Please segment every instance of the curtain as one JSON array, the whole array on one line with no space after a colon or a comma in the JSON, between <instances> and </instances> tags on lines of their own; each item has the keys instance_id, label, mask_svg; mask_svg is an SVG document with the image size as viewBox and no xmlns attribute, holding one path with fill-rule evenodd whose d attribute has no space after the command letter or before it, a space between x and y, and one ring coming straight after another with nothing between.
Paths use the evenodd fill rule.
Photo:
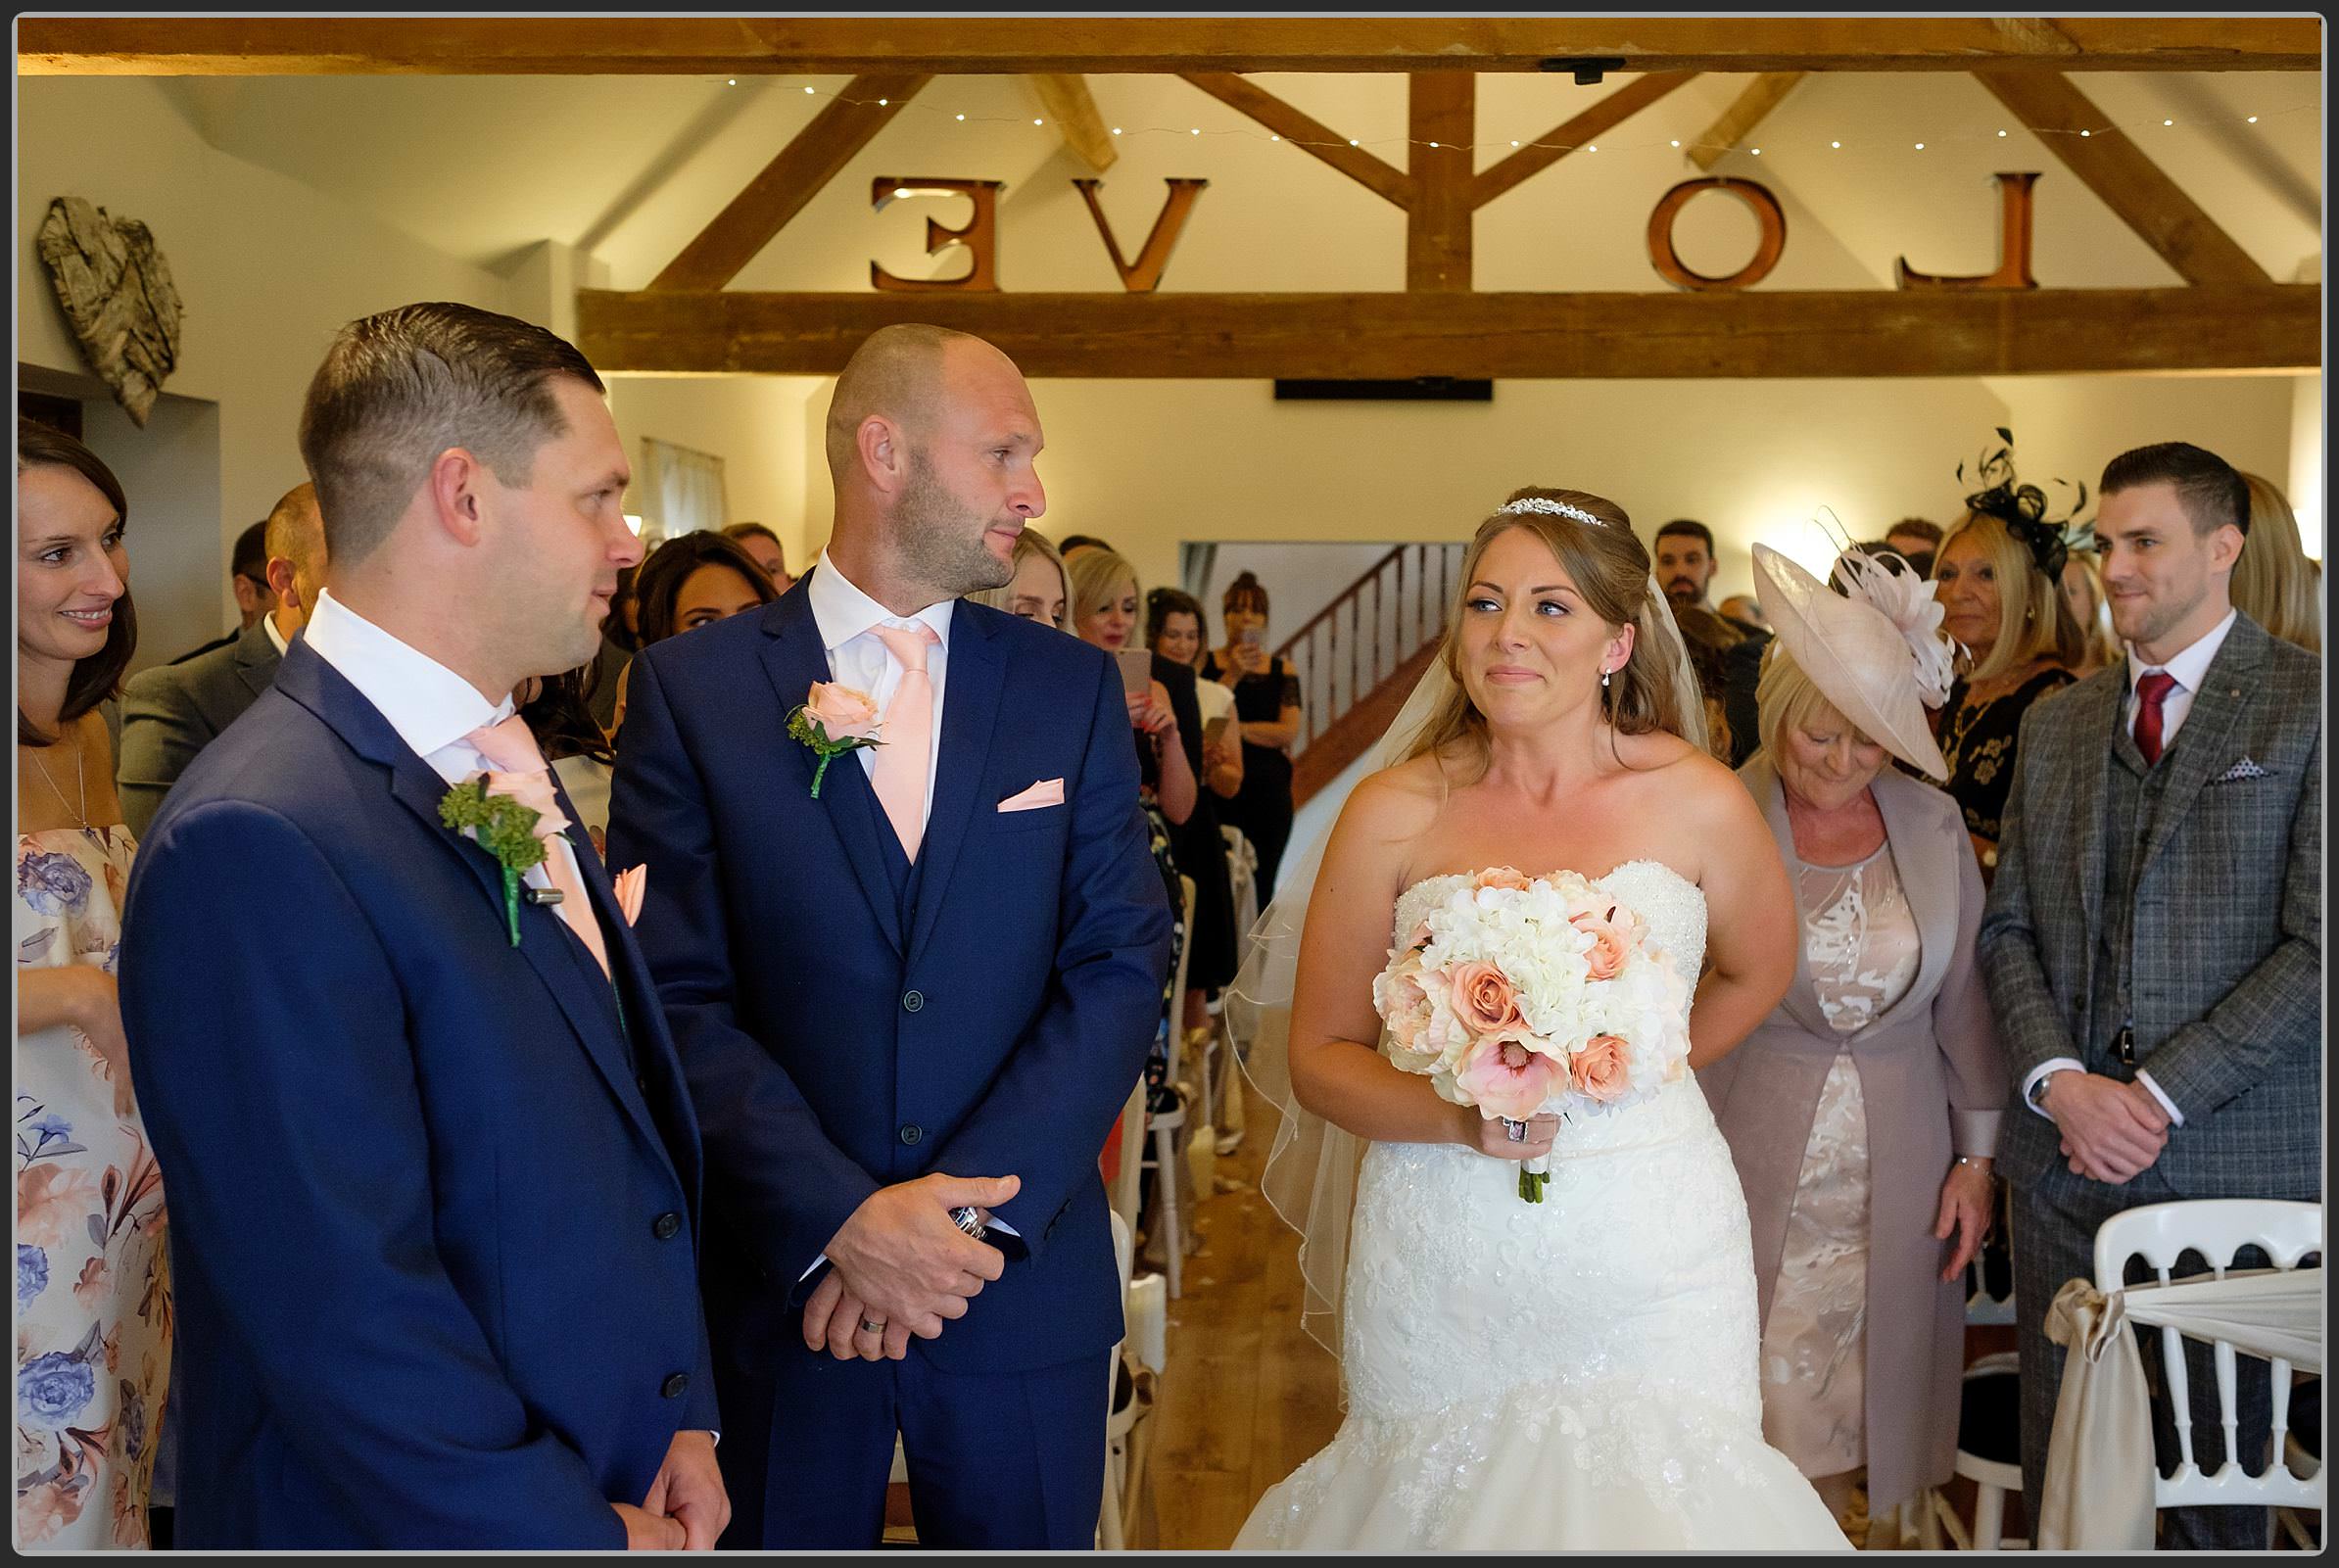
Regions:
<instances>
[{"instance_id":1,"label":"curtain","mask_svg":"<svg viewBox=\"0 0 2339 1568\"><path fill-rule=\"evenodd\" d=\"M636 500L644 521L642 536L645 546L688 532L722 529L728 522L724 458L650 437L643 437L641 467L634 484Z\"/></svg>"}]
</instances>

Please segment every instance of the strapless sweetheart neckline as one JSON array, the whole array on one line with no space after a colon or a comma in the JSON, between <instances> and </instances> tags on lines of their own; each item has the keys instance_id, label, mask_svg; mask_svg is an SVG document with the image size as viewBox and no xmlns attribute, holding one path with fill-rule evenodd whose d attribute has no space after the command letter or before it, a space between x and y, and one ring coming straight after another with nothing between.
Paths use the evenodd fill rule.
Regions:
<instances>
[{"instance_id":1,"label":"strapless sweetheart neckline","mask_svg":"<svg viewBox=\"0 0 2339 1568\"><path fill-rule=\"evenodd\" d=\"M1620 863L1604 873L1587 878L1592 883L1601 883L1634 867L1647 866L1662 872L1685 887L1701 894L1702 888L1655 857L1636 857ZM1415 879L1402 891L1406 893L1441 880L1473 879L1490 867L1437 874ZM1570 868L1555 868L1550 871L1533 874L1539 878L1572 873Z\"/></svg>"}]
</instances>

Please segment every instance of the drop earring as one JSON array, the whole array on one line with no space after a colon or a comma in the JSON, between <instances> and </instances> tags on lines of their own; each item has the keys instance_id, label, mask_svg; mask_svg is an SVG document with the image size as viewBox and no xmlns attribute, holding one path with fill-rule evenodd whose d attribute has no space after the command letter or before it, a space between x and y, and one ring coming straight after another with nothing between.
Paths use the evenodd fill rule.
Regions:
<instances>
[{"instance_id":1,"label":"drop earring","mask_svg":"<svg viewBox=\"0 0 2339 1568\"><path fill-rule=\"evenodd\" d=\"M1603 669L1600 686L1606 691L1610 687L1612 672Z\"/></svg>"}]
</instances>

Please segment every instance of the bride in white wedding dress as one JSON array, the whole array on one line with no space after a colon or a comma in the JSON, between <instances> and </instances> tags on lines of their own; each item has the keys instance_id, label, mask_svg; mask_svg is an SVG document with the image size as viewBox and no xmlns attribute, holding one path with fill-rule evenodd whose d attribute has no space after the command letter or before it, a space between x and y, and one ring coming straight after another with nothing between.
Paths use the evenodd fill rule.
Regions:
<instances>
[{"instance_id":1,"label":"bride in white wedding dress","mask_svg":"<svg viewBox=\"0 0 2339 1568\"><path fill-rule=\"evenodd\" d=\"M1722 1056L1768 1014L1791 980L1795 934L1787 877L1750 795L1683 733L1701 734L1677 634L1622 509L1585 492L1527 490L1482 526L1464 562L1461 601L1441 656L1383 748L1397 762L1358 785L1325 845L1312 891L1295 872L1237 988L1276 1005L1297 904L1305 907L1285 1042L1270 1012L1250 1067L1285 1113L1265 1186L1288 1218L1302 1194L1311 1311L1330 1314L1343 1366L1348 1415L1335 1439L1259 1501L1236 1548L1809 1550L1849 1545L1810 1484L1761 1437L1756 1297L1746 1212L1729 1153L1692 1073L1646 1102L1567 1125L1536 1117L1522 1142L1381 1056L1371 984L1392 950L1437 901L1489 868L1585 873L1646 921L1648 940L1697 982L1690 1022L1693 1067ZM1551 1175L1541 1205L1519 1200L1515 1161L1547 1155Z\"/></svg>"}]
</instances>

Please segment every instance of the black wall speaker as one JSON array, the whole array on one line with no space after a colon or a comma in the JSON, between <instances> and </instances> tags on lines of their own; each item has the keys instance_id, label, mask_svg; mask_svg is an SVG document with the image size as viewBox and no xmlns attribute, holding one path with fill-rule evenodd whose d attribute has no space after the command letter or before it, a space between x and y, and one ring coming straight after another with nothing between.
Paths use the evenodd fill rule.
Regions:
<instances>
[{"instance_id":1,"label":"black wall speaker","mask_svg":"<svg viewBox=\"0 0 2339 1568\"><path fill-rule=\"evenodd\" d=\"M1432 376L1390 380L1276 379L1273 384L1276 401L1379 401L1492 402L1493 380Z\"/></svg>"}]
</instances>

